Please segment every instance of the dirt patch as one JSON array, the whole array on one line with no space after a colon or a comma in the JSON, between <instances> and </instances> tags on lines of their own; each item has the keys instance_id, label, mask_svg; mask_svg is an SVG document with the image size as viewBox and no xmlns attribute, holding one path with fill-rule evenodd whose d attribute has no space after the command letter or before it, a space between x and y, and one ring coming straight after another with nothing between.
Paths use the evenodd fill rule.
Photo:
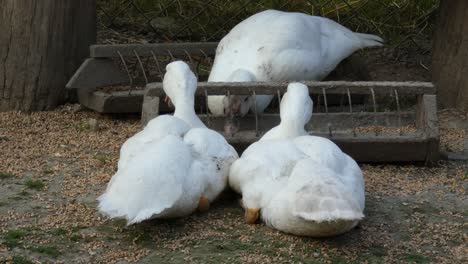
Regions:
<instances>
[{"instance_id":1,"label":"dirt patch","mask_svg":"<svg viewBox=\"0 0 468 264\"><path fill-rule=\"evenodd\" d=\"M76 111L74 106L65 106L56 111L27 114L14 112L0 113L0 262L27 263L31 262L88 263L122 263L138 261L142 263L330 263L392 263L408 262L419 263L460 263L468 261L466 222L468 203L466 192L468 181L468 164L460 162L443 162L432 168L413 165L362 165L366 182L366 218L356 229L344 235L331 239L313 239L290 236L270 229L263 225L250 226L243 224L242 211L238 203L238 196L230 192L225 192L207 213L169 221L148 221L139 225L126 227L124 221L106 220L96 210L96 197L103 192L108 181L115 171L121 144L140 129L139 119L100 115L92 112ZM87 122L91 118L98 120L99 129L91 130ZM446 148L453 140L447 139L441 143Z\"/></svg>"}]
</instances>

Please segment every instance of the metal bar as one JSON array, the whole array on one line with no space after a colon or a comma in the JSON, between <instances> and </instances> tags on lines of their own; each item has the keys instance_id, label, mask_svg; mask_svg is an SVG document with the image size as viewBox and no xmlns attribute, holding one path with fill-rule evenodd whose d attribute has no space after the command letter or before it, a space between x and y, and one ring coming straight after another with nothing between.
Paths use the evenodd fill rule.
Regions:
<instances>
[{"instance_id":1,"label":"metal bar","mask_svg":"<svg viewBox=\"0 0 468 264\"><path fill-rule=\"evenodd\" d=\"M258 117L256 101L256 95L255 91L252 91L252 93L254 101L254 107L255 123L255 134L258 138L259 133L258 128Z\"/></svg>"},{"instance_id":2,"label":"metal bar","mask_svg":"<svg viewBox=\"0 0 468 264\"><path fill-rule=\"evenodd\" d=\"M171 59L171 63L172 62L176 60L174 56L168 48L166 51L169 55Z\"/></svg>"},{"instance_id":3,"label":"metal bar","mask_svg":"<svg viewBox=\"0 0 468 264\"><path fill-rule=\"evenodd\" d=\"M278 102L278 106L279 112L281 109L280 110L281 105L281 93L278 89L277 92Z\"/></svg>"},{"instance_id":4,"label":"metal bar","mask_svg":"<svg viewBox=\"0 0 468 264\"><path fill-rule=\"evenodd\" d=\"M199 50L202 55L203 55L206 60L210 59L210 58L207 54L206 52L205 52L201 49Z\"/></svg>"},{"instance_id":5,"label":"metal bar","mask_svg":"<svg viewBox=\"0 0 468 264\"><path fill-rule=\"evenodd\" d=\"M327 94L346 94L348 88L354 94L372 95L372 89L375 94L392 94L395 89L400 94L411 94L415 95L430 94L435 94L435 86L429 82L356 82L336 81L324 82L308 81L303 83L309 87L309 94L322 95L321 89L326 89ZM272 95L276 94L278 90L283 93L287 91L287 87L289 83L283 82L244 82L240 83L218 82L198 82L197 94L203 95L205 89L212 95L225 95L227 90L236 91L231 94L242 95L251 95L254 90L266 95ZM162 87L162 83L149 83L147 88L158 88ZM152 89L149 95L159 95L161 89Z\"/></svg>"},{"instance_id":6,"label":"metal bar","mask_svg":"<svg viewBox=\"0 0 468 264\"><path fill-rule=\"evenodd\" d=\"M145 85L148 84L148 80L143 64L137 52L138 51L134 51L134 53L138 61L140 67L143 74L143 76L145 80Z\"/></svg>"},{"instance_id":7,"label":"metal bar","mask_svg":"<svg viewBox=\"0 0 468 264\"><path fill-rule=\"evenodd\" d=\"M151 52L152 56L155 61L157 69L159 73L159 76L162 82L163 79L163 73L160 66L159 61L156 56L154 52L152 50Z\"/></svg>"},{"instance_id":8,"label":"metal bar","mask_svg":"<svg viewBox=\"0 0 468 264\"><path fill-rule=\"evenodd\" d=\"M351 96L349 88L346 89L347 93L348 100L349 106L349 111L351 115L353 112ZM354 122L352 122L352 128L353 136L355 137L357 136L356 133Z\"/></svg>"},{"instance_id":9,"label":"metal bar","mask_svg":"<svg viewBox=\"0 0 468 264\"><path fill-rule=\"evenodd\" d=\"M187 57L190 62L190 65L193 67L195 67L195 69L194 73L198 80L198 74L199 76L197 66L195 66L195 64L192 58L189 53L185 50L184 51Z\"/></svg>"},{"instance_id":10,"label":"metal bar","mask_svg":"<svg viewBox=\"0 0 468 264\"><path fill-rule=\"evenodd\" d=\"M396 102L397 108L398 120L398 124L400 128L399 131L399 135L403 135L402 129L401 126L401 112L398 93L395 89L394 91Z\"/></svg>"},{"instance_id":11,"label":"metal bar","mask_svg":"<svg viewBox=\"0 0 468 264\"><path fill-rule=\"evenodd\" d=\"M374 113L377 113L377 106L376 102L375 93L373 89L374 88L371 88L371 92L373 104L373 107ZM375 130L375 134L377 137L378 133L377 124L377 120L375 116L374 118L374 122L376 127Z\"/></svg>"},{"instance_id":12,"label":"metal bar","mask_svg":"<svg viewBox=\"0 0 468 264\"><path fill-rule=\"evenodd\" d=\"M117 53L120 58L122 62L129 79L129 84L130 88L128 93L130 96L133 86L133 78L132 78L127 65L125 60L122 55L118 50Z\"/></svg>"},{"instance_id":13,"label":"metal bar","mask_svg":"<svg viewBox=\"0 0 468 264\"><path fill-rule=\"evenodd\" d=\"M210 117L211 117L211 113L209 109L208 102L208 94L207 90L204 90L205 99L206 109L207 120L207 124L210 128L211 124Z\"/></svg>"},{"instance_id":14,"label":"metal bar","mask_svg":"<svg viewBox=\"0 0 468 264\"><path fill-rule=\"evenodd\" d=\"M323 87L322 90L324 101L325 110L327 117L328 115L328 105L326 91ZM333 137L332 129L332 125L329 121L327 124L329 135L329 137Z\"/></svg>"},{"instance_id":15,"label":"metal bar","mask_svg":"<svg viewBox=\"0 0 468 264\"><path fill-rule=\"evenodd\" d=\"M322 91L324 100L325 112L328 113L328 106L326 92L325 90L327 89L323 88L322 87Z\"/></svg>"}]
</instances>

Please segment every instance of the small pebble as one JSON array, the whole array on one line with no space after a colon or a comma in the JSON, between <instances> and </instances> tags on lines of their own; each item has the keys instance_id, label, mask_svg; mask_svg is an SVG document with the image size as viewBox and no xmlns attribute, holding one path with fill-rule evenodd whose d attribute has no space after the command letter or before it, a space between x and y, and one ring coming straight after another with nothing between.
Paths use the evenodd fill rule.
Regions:
<instances>
[{"instance_id":1,"label":"small pebble","mask_svg":"<svg viewBox=\"0 0 468 264\"><path fill-rule=\"evenodd\" d=\"M97 131L99 129L99 125L98 120L97 120L93 118L89 118L88 121L88 125L90 130Z\"/></svg>"}]
</instances>

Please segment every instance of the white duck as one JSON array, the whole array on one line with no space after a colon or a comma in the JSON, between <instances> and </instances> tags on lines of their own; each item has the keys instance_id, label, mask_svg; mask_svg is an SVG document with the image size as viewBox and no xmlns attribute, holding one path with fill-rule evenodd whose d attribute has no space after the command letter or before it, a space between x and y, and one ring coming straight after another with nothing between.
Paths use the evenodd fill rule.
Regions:
<instances>
[{"instance_id":1,"label":"white duck","mask_svg":"<svg viewBox=\"0 0 468 264\"><path fill-rule=\"evenodd\" d=\"M281 102L281 123L262 137L260 141L251 145L231 167L229 178L229 184L236 191L242 194L242 201L245 212L245 219L248 224L255 223L260 216L267 225L284 232L302 236L324 237L341 234L353 228L364 217L363 213L365 200L363 176L359 167L355 161L343 152L332 142L325 138L308 135L303 126L310 120L312 113L312 101L308 95L308 89L304 84L295 83L290 84Z\"/></svg>"},{"instance_id":2,"label":"white duck","mask_svg":"<svg viewBox=\"0 0 468 264\"><path fill-rule=\"evenodd\" d=\"M329 19L300 13L295 13L272 10L267 10L249 17L234 27L220 42L217 48L215 59L208 81L213 82L246 82L285 81L322 80L344 59L359 49L376 46L381 46L383 41L380 37L374 35L355 33L343 26ZM243 116L250 110L262 113L270 102L273 96L256 96L256 108L253 107L253 99L249 96L231 96L229 101L225 96L208 96L208 106L211 112L216 115L230 114Z\"/></svg>"},{"instance_id":3,"label":"white duck","mask_svg":"<svg viewBox=\"0 0 468 264\"><path fill-rule=\"evenodd\" d=\"M194 95L196 88L196 77L185 63L178 61L167 65L163 85L166 94L171 98L175 108L174 116L164 115L151 120L145 128L123 144L117 173L111 179L104 194L99 197L99 210L112 218L125 218L129 225L151 218L169 218L187 216L198 208L202 211L208 209L209 205L220 193L226 186L229 167L239 157L236 152L219 133L207 128L194 113Z\"/></svg>"}]
</instances>

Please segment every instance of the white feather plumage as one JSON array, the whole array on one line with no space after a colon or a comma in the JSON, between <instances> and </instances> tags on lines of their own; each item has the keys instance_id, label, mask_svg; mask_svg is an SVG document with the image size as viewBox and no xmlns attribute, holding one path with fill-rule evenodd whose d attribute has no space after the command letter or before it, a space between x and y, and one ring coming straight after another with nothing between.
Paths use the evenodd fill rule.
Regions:
<instances>
[{"instance_id":1,"label":"white feather plumage","mask_svg":"<svg viewBox=\"0 0 468 264\"><path fill-rule=\"evenodd\" d=\"M123 144L117 173L111 179L104 194L99 197L99 210L111 218L125 218L130 225L152 218L169 218L186 216L197 210L201 196L212 202L226 186L229 167L238 157L236 152L219 133L209 129L202 123L195 113L194 108L194 95L196 88L196 78L185 63L179 61L168 64L166 74L164 78L164 90L170 97L176 108L174 116L164 115L151 120L145 128Z\"/></svg>"},{"instance_id":2,"label":"white feather plumage","mask_svg":"<svg viewBox=\"0 0 468 264\"><path fill-rule=\"evenodd\" d=\"M238 24L221 40L218 46L214 63L208 81L213 82L282 81L322 80L344 59L357 50L368 47L381 46L383 41L380 37L366 34L356 33L330 19L298 13L267 10L251 16ZM242 115L246 114L248 110L256 110L261 113L270 103L272 96L259 94L256 98L256 108L253 107L253 100L242 100ZM223 115L226 106L224 96L209 96L208 105L211 112L216 115ZM243 76L238 72L244 72Z\"/></svg>"},{"instance_id":3,"label":"white feather plumage","mask_svg":"<svg viewBox=\"0 0 468 264\"><path fill-rule=\"evenodd\" d=\"M312 102L304 84L290 84L281 104L281 124L269 131L260 141L249 146L238 160L230 167L229 184L233 189L242 194L243 205L247 209L260 209L261 218L270 226L279 230L301 236L325 237L341 234L351 229L363 218L364 202L364 183L362 173L356 162L342 151L332 142L325 138L307 135L303 127L309 120L312 113Z\"/></svg>"}]
</instances>

